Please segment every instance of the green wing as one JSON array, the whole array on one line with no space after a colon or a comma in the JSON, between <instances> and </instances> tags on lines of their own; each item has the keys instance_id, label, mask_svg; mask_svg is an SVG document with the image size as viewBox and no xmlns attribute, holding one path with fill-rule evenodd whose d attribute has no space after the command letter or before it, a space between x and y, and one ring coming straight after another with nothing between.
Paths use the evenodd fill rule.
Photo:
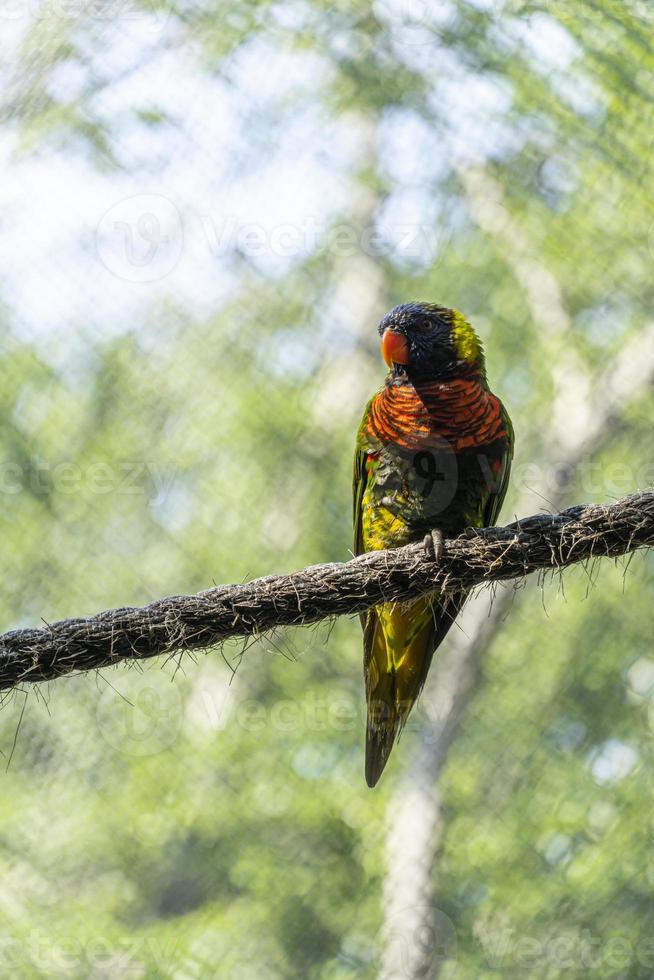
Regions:
<instances>
[{"instance_id":1,"label":"green wing","mask_svg":"<svg viewBox=\"0 0 654 980\"><path fill-rule=\"evenodd\" d=\"M354 458L353 475L353 514L354 536L354 555L363 553L362 506L367 480L365 438L364 429L372 402L375 396L372 397L366 406L358 432Z\"/></svg>"},{"instance_id":2,"label":"green wing","mask_svg":"<svg viewBox=\"0 0 654 980\"><path fill-rule=\"evenodd\" d=\"M353 481L353 514L354 536L354 554L357 555L363 553L362 514L362 504L366 486L367 478L366 468L365 464L366 460L366 452L358 448L356 449L354 458Z\"/></svg>"},{"instance_id":3,"label":"green wing","mask_svg":"<svg viewBox=\"0 0 654 980\"><path fill-rule=\"evenodd\" d=\"M497 491L491 493L484 509L484 527L496 525L506 494L510 476L515 437L511 419L501 402L501 412L507 435L507 444L502 463L502 470L499 477L499 487Z\"/></svg>"}]
</instances>

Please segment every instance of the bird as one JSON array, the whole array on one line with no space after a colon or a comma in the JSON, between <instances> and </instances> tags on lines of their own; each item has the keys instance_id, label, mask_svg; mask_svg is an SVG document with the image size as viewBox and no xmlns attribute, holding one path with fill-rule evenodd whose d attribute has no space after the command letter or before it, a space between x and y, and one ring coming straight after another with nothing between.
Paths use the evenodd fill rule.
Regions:
<instances>
[{"instance_id":1,"label":"bird","mask_svg":"<svg viewBox=\"0 0 654 980\"><path fill-rule=\"evenodd\" d=\"M514 443L513 425L501 401L488 388L483 345L469 321L458 311L432 303L415 302L398 305L380 320L381 353L389 369L382 387L368 402L357 434L353 472L354 554L423 541L426 554L436 561L441 557L444 538L496 523L509 483ZM434 592L406 602L383 602L362 613L365 688L367 704L365 778L369 787L375 787L386 765L394 743L422 689L435 653L453 624L467 597L465 591L440 595Z\"/></svg>"}]
</instances>

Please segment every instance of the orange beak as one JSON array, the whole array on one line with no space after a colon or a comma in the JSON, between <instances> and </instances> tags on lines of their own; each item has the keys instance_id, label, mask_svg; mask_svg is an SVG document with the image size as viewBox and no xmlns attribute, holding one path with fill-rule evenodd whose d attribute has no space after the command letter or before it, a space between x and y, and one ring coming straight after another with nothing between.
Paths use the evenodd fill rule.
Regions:
<instances>
[{"instance_id":1,"label":"orange beak","mask_svg":"<svg viewBox=\"0 0 654 980\"><path fill-rule=\"evenodd\" d=\"M384 332L382 337L381 344L382 355L389 369L395 363L402 365L408 364L410 359L410 354L408 342L404 335L388 327Z\"/></svg>"}]
</instances>

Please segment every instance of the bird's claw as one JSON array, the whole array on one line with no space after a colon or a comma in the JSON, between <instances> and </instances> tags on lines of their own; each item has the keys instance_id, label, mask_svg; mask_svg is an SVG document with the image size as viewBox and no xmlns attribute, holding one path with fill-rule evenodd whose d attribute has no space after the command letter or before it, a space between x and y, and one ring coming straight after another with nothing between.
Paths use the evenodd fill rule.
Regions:
<instances>
[{"instance_id":1,"label":"bird's claw","mask_svg":"<svg viewBox=\"0 0 654 980\"><path fill-rule=\"evenodd\" d=\"M438 530L433 530L425 536L423 544L427 557L433 561L440 562L442 556L444 539L442 531Z\"/></svg>"}]
</instances>

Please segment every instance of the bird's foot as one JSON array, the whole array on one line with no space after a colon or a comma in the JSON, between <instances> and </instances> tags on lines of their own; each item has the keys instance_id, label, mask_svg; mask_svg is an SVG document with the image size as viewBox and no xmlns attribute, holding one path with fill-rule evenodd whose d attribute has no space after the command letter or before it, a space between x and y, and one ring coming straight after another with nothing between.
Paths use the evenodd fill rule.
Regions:
<instances>
[{"instance_id":1,"label":"bird's foot","mask_svg":"<svg viewBox=\"0 0 654 980\"><path fill-rule=\"evenodd\" d=\"M430 532L425 536L423 544L427 557L433 561L440 562L443 552L444 537L442 531L435 529Z\"/></svg>"}]
</instances>

